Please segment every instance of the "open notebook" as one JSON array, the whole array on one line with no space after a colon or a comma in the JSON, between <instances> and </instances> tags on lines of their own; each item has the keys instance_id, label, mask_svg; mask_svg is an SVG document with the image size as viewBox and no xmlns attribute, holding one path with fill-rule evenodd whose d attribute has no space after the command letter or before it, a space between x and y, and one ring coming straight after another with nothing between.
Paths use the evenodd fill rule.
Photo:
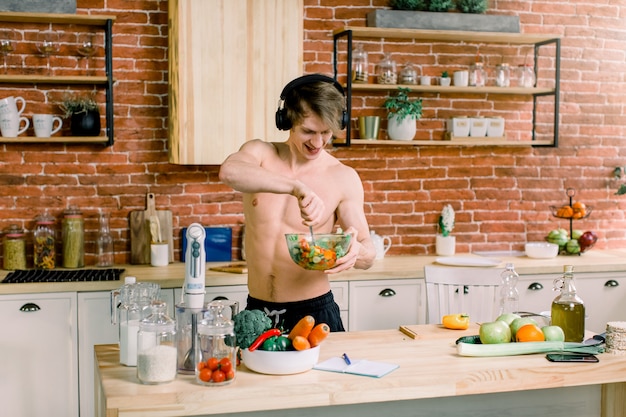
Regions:
<instances>
[{"instance_id":1,"label":"open notebook","mask_svg":"<svg viewBox=\"0 0 626 417\"><path fill-rule=\"evenodd\" d=\"M347 364L343 358L339 357L331 357L331 358L315 365L313 369L335 372L366 376L379 378L398 368L400 365L395 364L371 361L363 359L356 359L351 361L351 364Z\"/></svg>"}]
</instances>

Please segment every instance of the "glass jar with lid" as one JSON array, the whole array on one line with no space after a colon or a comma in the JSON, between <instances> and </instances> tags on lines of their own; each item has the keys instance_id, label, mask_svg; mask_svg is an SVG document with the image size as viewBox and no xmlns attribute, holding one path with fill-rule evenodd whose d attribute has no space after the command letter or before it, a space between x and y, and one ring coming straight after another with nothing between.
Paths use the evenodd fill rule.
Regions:
<instances>
[{"instance_id":1,"label":"glass jar with lid","mask_svg":"<svg viewBox=\"0 0 626 417\"><path fill-rule=\"evenodd\" d=\"M519 65L516 70L517 82L517 86L525 88L530 88L534 87L536 79L535 74L534 68L529 63L524 65Z\"/></svg>"},{"instance_id":2,"label":"glass jar with lid","mask_svg":"<svg viewBox=\"0 0 626 417\"><path fill-rule=\"evenodd\" d=\"M24 230L16 224L12 224L3 231L3 268L6 270L21 270L26 269L26 242Z\"/></svg>"},{"instance_id":3,"label":"glass jar with lid","mask_svg":"<svg viewBox=\"0 0 626 417\"><path fill-rule=\"evenodd\" d=\"M404 67L400 73L399 82L400 84L413 85L417 84L417 71L412 63L407 63Z\"/></svg>"},{"instance_id":4,"label":"glass jar with lid","mask_svg":"<svg viewBox=\"0 0 626 417\"><path fill-rule=\"evenodd\" d=\"M363 44L357 44L352 56L352 67L353 65L352 74L352 79L354 83L368 83L368 58L367 54L363 48Z\"/></svg>"},{"instance_id":5,"label":"glass jar with lid","mask_svg":"<svg viewBox=\"0 0 626 417\"><path fill-rule=\"evenodd\" d=\"M75 207L71 207L64 211L62 223L63 267L68 268L79 268L84 267L84 221L82 212Z\"/></svg>"},{"instance_id":6,"label":"glass jar with lid","mask_svg":"<svg viewBox=\"0 0 626 417\"><path fill-rule=\"evenodd\" d=\"M510 87L510 68L508 63L502 63L496 66L496 86L501 87Z\"/></svg>"},{"instance_id":7,"label":"glass jar with lid","mask_svg":"<svg viewBox=\"0 0 626 417\"><path fill-rule=\"evenodd\" d=\"M137 377L142 384L160 384L170 382L176 378L177 368L177 355L175 321L166 315L166 303L160 300L154 300L150 306L150 314L139 323L139 330L137 334Z\"/></svg>"},{"instance_id":8,"label":"glass jar with lid","mask_svg":"<svg viewBox=\"0 0 626 417\"><path fill-rule=\"evenodd\" d=\"M391 54L386 53L383 58L379 63L377 67L377 83L382 84L392 85L397 84L397 77L396 62L391 58Z\"/></svg>"},{"instance_id":9,"label":"glass jar with lid","mask_svg":"<svg viewBox=\"0 0 626 417\"><path fill-rule=\"evenodd\" d=\"M34 267L37 269L54 269L56 265L56 243L54 227L55 219L46 211L45 213L38 215L35 219L35 228L33 234L33 253Z\"/></svg>"},{"instance_id":10,"label":"glass jar with lid","mask_svg":"<svg viewBox=\"0 0 626 417\"><path fill-rule=\"evenodd\" d=\"M486 72L484 66L482 62L475 62L470 66L469 73L469 86L484 87L486 83L486 77L487 79Z\"/></svg>"}]
</instances>

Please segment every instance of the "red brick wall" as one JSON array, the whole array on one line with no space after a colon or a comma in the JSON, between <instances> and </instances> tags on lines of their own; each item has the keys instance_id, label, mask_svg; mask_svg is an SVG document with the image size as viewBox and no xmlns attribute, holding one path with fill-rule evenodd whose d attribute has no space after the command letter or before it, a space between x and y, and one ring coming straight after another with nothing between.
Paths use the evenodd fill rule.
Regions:
<instances>
[{"instance_id":1,"label":"red brick wall","mask_svg":"<svg viewBox=\"0 0 626 417\"><path fill-rule=\"evenodd\" d=\"M625 5L584 1L567 2L507 1L490 2L489 14L519 15L523 33L553 33L562 37L560 148L356 146L334 150L334 154L359 171L365 187L366 213L373 229L393 238L392 254L433 254L436 220L443 205L451 202L457 213L457 250L522 249L524 241L539 240L553 227L568 225L551 217L548 206L565 202L565 188L575 187L581 200L595 208L590 217L575 227L599 232L599 248L626 248L625 198L612 195L619 184L612 179L613 168L626 165L622 143L626 125L624 117L625 55L623 45L626 36ZM167 1L78 0L78 13L111 14L118 16L113 28L115 88L115 145L107 149L94 145L0 144L0 229L15 222L31 232L35 216L47 207L56 216L71 204L82 208L87 218L87 264L93 264L93 243L97 226L97 212L100 207L110 210L117 263L129 262L128 217L131 210L143 210L147 191L157 194L157 208L173 210L176 238L181 228L196 220L208 226L229 226L235 228L234 255L238 257L239 231L243 220L239 195L217 180L218 167L178 166L167 163ZM387 0L305 0L305 72L332 73L332 29L348 25L365 25L366 12L386 6ZM440 138L445 117L464 111L461 97L424 96L424 116L418 126L420 138ZM36 109L59 113L56 103L63 89L0 85L0 97L19 94L29 101L25 115L30 116ZM25 40L11 59L15 66L23 62L28 71L42 71L45 63L34 55L33 44ZM465 63L455 52L443 48L436 63L448 67ZM409 57L419 64L430 62L417 47L408 54L403 44L390 47L404 53L399 64ZM79 64L68 47L56 61L66 72ZM376 96L360 105L377 115L384 96ZM496 49L480 48L491 63L500 52ZM521 103L517 118L528 120L527 104ZM524 130L523 121L515 129Z\"/></svg>"}]
</instances>

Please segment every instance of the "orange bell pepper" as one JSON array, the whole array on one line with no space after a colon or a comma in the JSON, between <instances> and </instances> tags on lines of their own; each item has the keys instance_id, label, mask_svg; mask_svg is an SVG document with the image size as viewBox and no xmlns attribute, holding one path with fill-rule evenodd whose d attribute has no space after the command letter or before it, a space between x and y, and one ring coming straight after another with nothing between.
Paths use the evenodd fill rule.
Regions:
<instances>
[{"instance_id":1,"label":"orange bell pepper","mask_svg":"<svg viewBox=\"0 0 626 417\"><path fill-rule=\"evenodd\" d=\"M444 315L442 319L442 323L445 328L457 330L466 330L469 326L469 319L470 321L469 315L465 314L452 314L448 315Z\"/></svg>"}]
</instances>

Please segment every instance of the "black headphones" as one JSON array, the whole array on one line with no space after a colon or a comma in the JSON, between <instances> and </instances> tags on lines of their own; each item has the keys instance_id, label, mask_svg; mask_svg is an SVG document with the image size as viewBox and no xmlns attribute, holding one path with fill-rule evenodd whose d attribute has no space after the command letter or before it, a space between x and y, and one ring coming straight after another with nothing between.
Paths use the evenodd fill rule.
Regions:
<instances>
[{"instance_id":1,"label":"black headphones","mask_svg":"<svg viewBox=\"0 0 626 417\"><path fill-rule=\"evenodd\" d=\"M320 74L308 74L295 79L288 83L284 88L280 96L279 106L276 112L275 118L276 122L276 127L280 130L287 130L291 129L292 125L291 121L287 118L287 111L284 106L284 102L287 95L294 89L307 84L311 84L317 82L324 82L333 84L338 91L345 97L345 93L343 87L337 81L330 77ZM344 105L340 122L341 130L345 129L349 123L349 119L347 110Z\"/></svg>"}]
</instances>

